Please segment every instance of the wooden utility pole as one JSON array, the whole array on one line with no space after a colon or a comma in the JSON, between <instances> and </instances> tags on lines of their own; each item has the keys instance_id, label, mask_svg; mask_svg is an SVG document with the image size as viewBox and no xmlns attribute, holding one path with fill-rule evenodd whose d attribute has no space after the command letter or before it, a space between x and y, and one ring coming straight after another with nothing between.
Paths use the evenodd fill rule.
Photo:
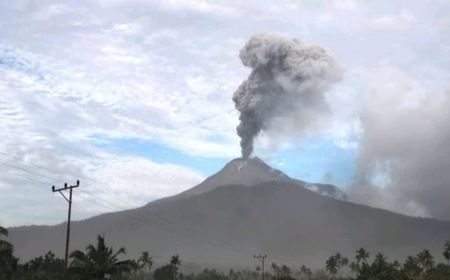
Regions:
<instances>
[{"instance_id":1,"label":"wooden utility pole","mask_svg":"<svg viewBox=\"0 0 450 280\"><path fill-rule=\"evenodd\" d=\"M261 260L261 266L262 270L261 279L264 280L265 275L263 274L265 273L264 270L265 260L267 257L267 255L256 255L258 256L254 256L254 258L259 260L260 262Z\"/></svg>"},{"instance_id":2,"label":"wooden utility pole","mask_svg":"<svg viewBox=\"0 0 450 280\"><path fill-rule=\"evenodd\" d=\"M52 186L52 191L55 192L59 192L69 204L68 211L67 231L66 236L65 257L65 267L67 270L68 266L68 255L69 251L70 231L71 218L72 198L72 194L73 188L77 188L80 184L79 180L78 179L76 185L70 186L66 183L65 182L64 187L55 190L55 186ZM69 190L69 198L68 198L64 195L63 191L67 191L65 190Z\"/></svg>"}]
</instances>

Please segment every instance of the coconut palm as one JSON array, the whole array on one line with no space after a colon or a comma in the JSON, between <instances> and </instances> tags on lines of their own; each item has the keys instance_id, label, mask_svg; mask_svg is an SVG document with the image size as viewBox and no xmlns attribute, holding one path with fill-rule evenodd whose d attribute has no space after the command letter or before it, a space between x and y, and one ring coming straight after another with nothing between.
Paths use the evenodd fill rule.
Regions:
<instances>
[{"instance_id":1,"label":"coconut palm","mask_svg":"<svg viewBox=\"0 0 450 280\"><path fill-rule=\"evenodd\" d=\"M7 241L3 239L0 239L0 279L9 279L16 268L18 259L16 259L13 255L13 248L12 244ZM0 237L5 236L3 237L8 237L8 232L6 228L0 226Z\"/></svg>"},{"instance_id":2,"label":"coconut palm","mask_svg":"<svg viewBox=\"0 0 450 280\"><path fill-rule=\"evenodd\" d=\"M312 272L310 268L308 268L304 265L302 265L300 269L300 274L306 278L309 279L311 279L312 276Z\"/></svg>"},{"instance_id":3,"label":"coconut palm","mask_svg":"<svg viewBox=\"0 0 450 280\"><path fill-rule=\"evenodd\" d=\"M339 267L338 261L335 256L330 256L326 262L326 269L328 273L332 276L333 279L336 274L337 274L338 270L338 265Z\"/></svg>"},{"instance_id":4,"label":"coconut palm","mask_svg":"<svg viewBox=\"0 0 450 280\"><path fill-rule=\"evenodd\" d=\"M360 248L360 249L356 251L356 257L355 255L356 261L356 263L359 264L362 262L365 263L367 263L367 259L368 259L370 255L369 254L364 248Z\"/></svg>"},{"instance_id":5,"label":"coconut palm","mask_svg":"<svg viewBox=\"0 0 450 280\"><path fill-rule=\"evenodd\" d=\"M417 255L418 262L421 267L424 271L430 271L434 266L434 258L431 254L430 251L425 249Z\"/></svg>"},{"instance_id":6,"label":"coconut palm","mask_svg":"<svg viewBox=\"0 0 450 280\"><path fill-rule=\"evenodd\" d=\"M7 229L1 226L0 227L0 235L7 235L8 233Z\"/></svg>"},{"instance_id":7,"label":"coconut palm","mask_svg":"<svg viewBox=\"0 0 450 280\"><path fill-rule=\"evenodd\" d=\"M447 261L447 265L449 265L450 267L450 241L447 241L445 244L443 255L444 257Z\"/></svg>"},{"instance_id":8,"label":"coconut palm","mask_svg":"<svg viewBox=\"0 0 450 280\"><path fill-rule=\"evenodd\" d=\"M91 244L86 247L86 253L78 250L73 251L70 256L72 260L71 265L71 269L82 274L86 277L91 277L100 280L106 279L112 275L126 271L130 271L131 267L131 261L127 260L121 261L118 260L118 256L125 253L125 248L121 248L116 252L114 252L113 248L106 246L104 237L99 235L97 237L97 245L95 246Z\"/></svg>"},{"instance_id":9,"label":"coconut palm","mask_svg":"<svg viewBox=\"0 0 450 280\"><path fill-rule=\"evenodd\" d=\"M2 253L11 251L12 253L13 247L8 241L7 241L3 239L0 239L0 252L2 252ZM8 230L5 228L0 226L0 237L3 237L1 236L7 237L8 235Z\"/></svg>"},{"instance_id":10,"label":"coconut palm","mask_svg":"<svg viewBox=\"0 0 450 280\"><path fill-rule=\"evenodd\" d=\"M178 278L178 270L181 263L181 261L177 254L171 257L170 263L159 268L154 271L154 279L157 280L173 280Z\"/></svg>"},{"instance_id":11,"label":"coconut palm","mask_svg":"<svg viewBox=\"0 0 450 280\"><path fill-rule=\"evenodd\" d=\"M386 258L382 253L378 253L375 257L373 262L372 265L372 269L378 273L382 273L383 272L387 269L389 265Z\"/></svg>"},{"instance_id":12,"label":"coconut palm","mask_svg":"<svg viewBox=\"0 0 450 280\"><path fill-rule=\"evenodd\" d=\"M132 270L134 270L135 273L140 270L143 270L145 280L150 274L153 263L153 261L152 259L147 251L143 251L141 255L137 261L132 260L131 262L131 266Z\"/></svg>"},{"instance_id":13,"label":"coconut palm","mask_svg":"<svg viewBox=\"0 0 450 280\"><path fill-rule=\"evenodd\" d=\"M420 276L420 275L422 272L422 270L420 266L419 267L419 262L417 258L417 257L408 256L404 264L403 265L403 271L409 279L415 279Z\"/></svg>"},{"instance_id":14,"label":"coconut palm","mask_svg":"<svg viewBox=\"0 0 450 280\"><path fill-rule=\"evenodd\" d=\"M349 262L348 258L346 257L344 257L339 254L338 262L339 266L339 268L342 268L348 266Z\"/></svg>"}]
</instances>

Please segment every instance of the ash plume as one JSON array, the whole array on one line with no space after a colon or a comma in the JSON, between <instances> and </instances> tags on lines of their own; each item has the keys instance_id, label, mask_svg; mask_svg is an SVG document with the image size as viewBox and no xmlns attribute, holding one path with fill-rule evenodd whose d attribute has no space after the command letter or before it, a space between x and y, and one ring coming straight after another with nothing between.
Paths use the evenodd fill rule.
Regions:
<instances>
[{"instance_id":1,"label":"ash plume","mask_svg":"<svg viewBox=\"0 0 450 280\"><path fill-rule=\"evenodd\" d=\"M240 123L237 128L237 132L241 139L242 158L247 159L253 151L254 139L261 131L273 128L282 133L300 133L314 123L315 119L327 109L324 91L334 82L340 78L340 70L333 58L328 55L324 49L318 46L309 46L298 40L271 34L260 34L250 38L240 53L240 58L243 64L252 69L249 76L234 93L233 98L236 108L240 113Z\"/></svg>"}]
</instances>

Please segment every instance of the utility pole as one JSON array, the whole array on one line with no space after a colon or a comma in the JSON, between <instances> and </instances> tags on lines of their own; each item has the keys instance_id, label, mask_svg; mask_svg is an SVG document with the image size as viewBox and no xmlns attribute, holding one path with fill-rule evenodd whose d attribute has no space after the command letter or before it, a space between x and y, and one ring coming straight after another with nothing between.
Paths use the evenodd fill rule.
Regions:
<instances>
[{"instance_id":1,"label":"utility pole","mask_svg":"<svg viewBox=\"0 0 450 280\"><path fill-rule=\"evenodd\" d=\"M259 260L260 261L261 261L262 274L261 279L264 280L264 272L265 274L264 270L265 260L267 257L267 255L256 255L258 256L254 256L254 258Z\"/></svg>"},{"instance_id":2,"label":"utility pole","mask_svg":"<svg viewBox=\"0 0 450 280\"><path fill-rule=\"evenodd\" d=\"M76 185L70 186L66 183L65 182L64 187L55 190L55 186L52 186L52 191L55 192L59 192L69 204L68 211L67 231L66 236L65 257L65 267L67 270L68 266L68 254L69 250L70 230L71 218L72 198L72 194L73 188L77 188L80 184L79 180L78 179ZM69 198L68 198L64 195L63 191L67 191L65 190L69 190Z\"/></svg>"}]
</instances>

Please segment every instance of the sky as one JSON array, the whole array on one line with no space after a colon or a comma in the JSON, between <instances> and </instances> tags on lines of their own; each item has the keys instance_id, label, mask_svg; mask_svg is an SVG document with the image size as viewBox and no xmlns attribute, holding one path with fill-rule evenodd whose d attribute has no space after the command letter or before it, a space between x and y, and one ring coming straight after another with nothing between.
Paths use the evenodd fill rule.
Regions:
<instances>
[{"instance_id":1,"label":"sky","mask_svg":"<svg viewBox=\"0 0 450 280\"><path fill-rule=\"evenodd\" d=\"M199 183L232 159L240 156L239 137L235 134L239 116L231 98L237 88L251 71L240 62L239 51L251 36L262 33L272 33L323 47L342 69L342 79L325 92L330 117L321 129L294 136L261 133L256 140L254 154L293 177L307 181L332 183L346 191L352 201L411 215L447 219L450 215L450 144L449 82L450 74L450 4L446 1L295 1L291 0L273 1L132 0L50 1L2 0L0 4L0 161L0 225L55 224L65 221L67 204L59 194L51 192L51 185L74 184L78 178L82 185L74 191L74 219L83 219L96 214L141 206L153 200L178 193Z\"/></svg>"}]
</instances>

